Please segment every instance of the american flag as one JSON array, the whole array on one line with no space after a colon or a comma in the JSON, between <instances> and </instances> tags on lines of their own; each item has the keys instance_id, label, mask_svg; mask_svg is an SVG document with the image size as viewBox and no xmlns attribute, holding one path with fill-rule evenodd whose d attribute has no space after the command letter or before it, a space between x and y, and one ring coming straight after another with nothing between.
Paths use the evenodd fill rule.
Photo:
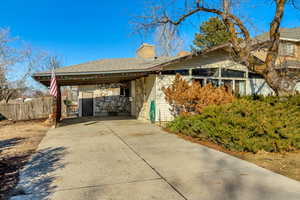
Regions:
<instances>
[{"instance_id":1,"label":"american flag","mask_svg":"<svg viewBox=\"0 0 300 200\"><path fill-rule=\"evenodd\" d=\"M50 87L50 95L57 97L57 84L56 77L54 72L54 68L52 71L52 73Z\"/></svg>"}]
</instances>

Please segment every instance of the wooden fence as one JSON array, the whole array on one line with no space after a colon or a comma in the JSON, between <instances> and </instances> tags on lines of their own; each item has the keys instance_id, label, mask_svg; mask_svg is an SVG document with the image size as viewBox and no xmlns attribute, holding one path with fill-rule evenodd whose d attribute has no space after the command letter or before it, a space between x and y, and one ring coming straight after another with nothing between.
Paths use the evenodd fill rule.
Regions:
<instances>
[{"instance_id":1,"label":"wooden fence","mask_svg":"<svg viewBox=\"0 0 300 200\"><path fill-rule=\"evenodd\" d=\"M9 119L17 121L22 120L28 120L35 119L48 118L49 114L52 114L53 98L51 97L44 97L42 98L38 98L28 102L20 103L16 103L0 104L0 119L4 117L5 119Z\"/></svg>"}]
</instances>

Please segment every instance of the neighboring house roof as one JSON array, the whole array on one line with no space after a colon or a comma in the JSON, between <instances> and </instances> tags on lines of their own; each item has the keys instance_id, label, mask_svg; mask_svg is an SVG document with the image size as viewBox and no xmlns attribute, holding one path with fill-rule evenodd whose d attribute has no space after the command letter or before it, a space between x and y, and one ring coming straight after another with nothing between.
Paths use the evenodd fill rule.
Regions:
<instances>
[{"instance_id":1,"label":"neighboring house roof","mask_svg":"<svg viewBox=\"0 0 300 200\"><path fill-rule=\"evenodd\" d=\"M281 28L280 31L280 38L283 40L291 41L300 42L300 27L295 27L297 28ZM266 41L270 39L269 34L269 32L266 32L254 38L258 40L259 41Z\"/></svg>"},{"instance_id":2,"label":"neighboring house roof","mask_svg":"<svg viewBox=\"0 0 300 200\"><path fill-rule=\"evenodd\" d=\"M188 54L183 56L165 57L159 57L154 59L134 58L123 58L103 59L97 60L84 63L55 69L55 73L59 75L70 74L70 73L75 74L81 74L86 73L84 74L101 73L111 73L134 72L138 72L142 71L144 72L148 70L151 71L151 69L157 66L171 62L176 60L182 58L189 56ZM44 75L48 75L52 72L49 71L37 73L33 76Z\"/></svg>"}]
</instances>

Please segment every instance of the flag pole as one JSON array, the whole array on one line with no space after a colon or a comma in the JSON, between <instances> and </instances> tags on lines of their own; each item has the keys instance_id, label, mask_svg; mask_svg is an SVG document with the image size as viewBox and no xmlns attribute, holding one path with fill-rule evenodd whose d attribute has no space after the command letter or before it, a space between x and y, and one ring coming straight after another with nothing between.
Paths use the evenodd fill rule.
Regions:
<instances>
[{"instance_id":1,"label":"flag pole","mask_svg":"<svg viewBox=\"0 0 300 200\"><path fill-rule=\"evenodd\" d=\"M58 122L59 122L61 115L60 117L61 110L58 109L61 109L61 98L60 87L58 86L56 77L54 67L53 67L51 76L50 89L49 87L50 93L50 95L53 96L53 114L54 127L56 128L58 126Z\"/></svg>"}]
</instances>

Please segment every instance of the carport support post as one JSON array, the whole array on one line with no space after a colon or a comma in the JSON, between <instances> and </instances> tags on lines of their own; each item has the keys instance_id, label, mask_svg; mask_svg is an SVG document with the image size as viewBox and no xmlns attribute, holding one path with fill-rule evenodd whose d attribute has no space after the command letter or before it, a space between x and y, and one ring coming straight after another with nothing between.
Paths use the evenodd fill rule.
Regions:
<instances>
[{"instance_id":1,"label":"carport support post","mask_svg":"<svg viewBox=\"0 0 300 200\"><path fill-rule=\"evenodd\" d=\"M56 105L56 116L55 114L56 118L56 125L57 125L61 118L61 90L59 85L57 86L57 90Z\"/></svg>"},{"instance_id":2,"label":"carport support post","mask_svg":"<svg viewBox=\"0 0 300 200\"><path fill-rule=\"evenodd\" d=\"M52 109L53 107L52 113L53 113L51 118L53 119L51 120L55 128L56 127L57 127L61 117L61 93L60 86L57 86L57 96L53 98Z\"/></svg>"}]
</instances>

